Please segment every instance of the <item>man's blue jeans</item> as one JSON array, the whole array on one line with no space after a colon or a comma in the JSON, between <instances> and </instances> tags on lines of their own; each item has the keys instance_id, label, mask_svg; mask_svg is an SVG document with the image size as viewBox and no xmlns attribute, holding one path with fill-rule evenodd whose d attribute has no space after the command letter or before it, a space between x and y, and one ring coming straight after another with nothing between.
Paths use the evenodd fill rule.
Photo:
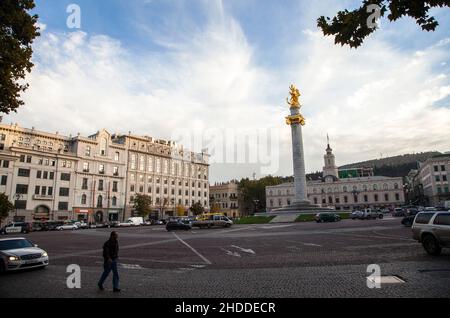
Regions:
<instances>
[{"instance_id":1,"label":"man's blue jeans","mask_svg":"<svg viewBox=\"0 0 450 318\"><path fill-rule=\"evenodd\" d=\"M119 289L119 276L117 266L117 260L113 260L110 262L105 262L104 265L104 271L102 275L98 284L102 286L112 270L113 272L113 288L115 289Z\"/></svg>"}]
</instances>

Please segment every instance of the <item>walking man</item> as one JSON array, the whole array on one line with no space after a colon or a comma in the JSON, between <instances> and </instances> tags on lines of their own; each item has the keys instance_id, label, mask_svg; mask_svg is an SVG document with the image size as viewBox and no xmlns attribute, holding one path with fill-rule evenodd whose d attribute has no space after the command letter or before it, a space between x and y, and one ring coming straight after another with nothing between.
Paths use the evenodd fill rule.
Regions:
<instances>
[{"instance_id":1,"label":"walking man","mask_svg":"<svg viewBox=\"0 0 450 318\"><path fill-rule=\"evenodd\" d=\"M105 290L103 285L105 281L109 275L112 270L113 272L113 292L120 292L119 285L119 276L117 266L118 255L119 249L118 238L118 234L114 231L110 234L110 239L104 243L103 248L104 267L104 271L98 283L98 286L101 291Z\"/></svg>"}]
</instances>

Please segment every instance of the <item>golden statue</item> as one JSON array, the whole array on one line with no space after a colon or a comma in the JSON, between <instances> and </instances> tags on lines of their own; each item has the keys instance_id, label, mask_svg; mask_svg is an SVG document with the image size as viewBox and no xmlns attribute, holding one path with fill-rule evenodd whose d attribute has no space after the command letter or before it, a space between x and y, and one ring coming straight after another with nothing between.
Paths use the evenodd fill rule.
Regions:
<instances>
[{"instance_id":1,"label":"golden statue","mask_svg":"<svg viewBox=\"0 0 450 318\"><path fill-rule=\"evenodd\" d=\"M290 101L288 97L287 99L287 103L292 107L290 108L300 108L301 106L299 99L299 98L301 95L300 91L293 85L291 85L290 88Z\"/></svg>"}]
</instances>

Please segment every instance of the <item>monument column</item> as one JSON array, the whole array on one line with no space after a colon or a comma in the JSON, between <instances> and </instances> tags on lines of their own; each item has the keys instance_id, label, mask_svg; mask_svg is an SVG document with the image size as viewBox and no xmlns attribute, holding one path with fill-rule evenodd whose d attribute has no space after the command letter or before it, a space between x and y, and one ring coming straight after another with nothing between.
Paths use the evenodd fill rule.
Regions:
<instances>
[{"instance_id":1,"label":"monument column","mask_svg":"<svg viewBox=\"0 0 450 318\"><path fill-rule=\"evenodd\" d=\"M290 106L291 115L286 118L286 123L291 126L292 138L293 159L294 173L295 195L293 205L310 205L310 202L307 198L307 189L305 169L304 152L303 147L302 128L305 124L305 118L300 113L301 105L299 99L301 95L298 89L294 85L290 85L290 91L291 99L286 100Z\"/></svg>"}]
</instances>

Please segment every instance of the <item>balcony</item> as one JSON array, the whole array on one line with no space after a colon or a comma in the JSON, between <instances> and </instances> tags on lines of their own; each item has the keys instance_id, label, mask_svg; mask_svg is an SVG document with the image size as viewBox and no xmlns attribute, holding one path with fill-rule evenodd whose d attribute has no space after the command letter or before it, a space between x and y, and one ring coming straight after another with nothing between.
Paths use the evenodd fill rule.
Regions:
<instances>
[{"instance_id":1,"label":"balcony","mask_svg":"<svg viewBox=\"0 0 450 318\"><path fill-rule=\"evenodd\" d=\"M36 195L36 194L32 196L33 200L39 200L52 201L53 199L53 195Z\"/></svg>"}]
</instances>

